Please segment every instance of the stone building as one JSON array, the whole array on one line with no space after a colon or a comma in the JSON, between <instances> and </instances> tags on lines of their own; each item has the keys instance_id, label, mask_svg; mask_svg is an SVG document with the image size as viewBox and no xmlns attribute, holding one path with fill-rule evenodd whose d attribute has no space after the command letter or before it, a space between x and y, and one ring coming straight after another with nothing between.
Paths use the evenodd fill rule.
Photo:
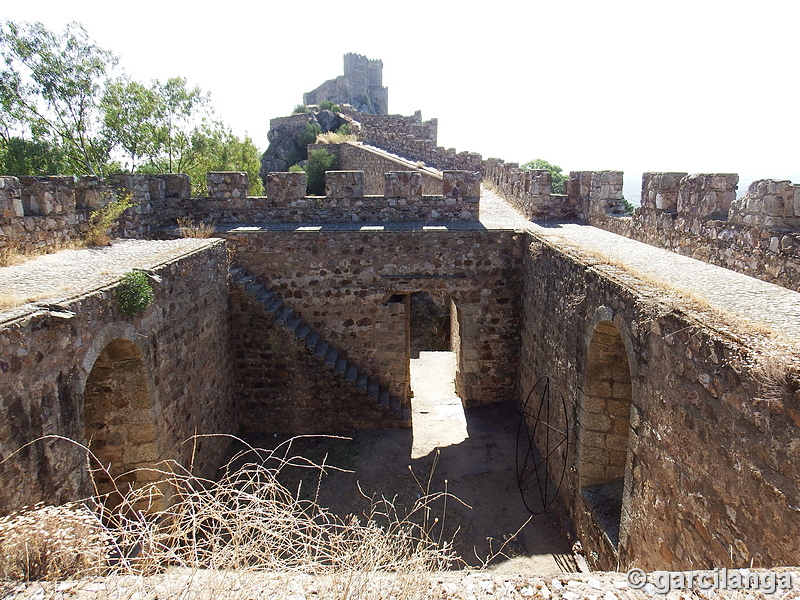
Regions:
<instances>
[{"instance_id":1,"label":"stone building","mask_svg":"<svg viewBox=\"0 0 800 600\"><path fill-rule=\"evenodd\" d=\"M349 53L344 56L344 74L333 79L326 81L314 90L303 95L303 103L307 105L316 105L324 101L329 101L339 104L349 104L363 113L383 115L388 114L388 88L382 85L382 74L383 64L380 59L369 59L365 56L353 53Z\"/></svg>"}]
</instances>

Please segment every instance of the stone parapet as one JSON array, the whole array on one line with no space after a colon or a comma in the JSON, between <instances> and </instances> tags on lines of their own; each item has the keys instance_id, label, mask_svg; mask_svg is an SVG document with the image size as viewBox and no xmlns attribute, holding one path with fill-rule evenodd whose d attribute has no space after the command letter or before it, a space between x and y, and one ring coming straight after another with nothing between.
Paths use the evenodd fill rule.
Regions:
<instances>
[{"instance_id":1,"label":"stone parapet","mask_svg":"<svg viewBox=\"0 0 800 600\"><path fill-rule=\"evenodd\" d=\"M800 186L787 180L768 180L756 180L750 185L746 195L731 202L728 220L733 223L737 223L767 229L785 229L795 231L800 231Z\"/></svg>"},{"instance_id":2,"label":"stone parapet","mask_svg":"<svg viewBox=\"0 0 800 600\"><path fill-rule=\"evenodd\" d=\"M726 219L731 203L735 200L738 181L738 174L694 174L681 179L677 202L677 212L683 214L703 218L709 218Z\"/></svg>"}]
</instances>

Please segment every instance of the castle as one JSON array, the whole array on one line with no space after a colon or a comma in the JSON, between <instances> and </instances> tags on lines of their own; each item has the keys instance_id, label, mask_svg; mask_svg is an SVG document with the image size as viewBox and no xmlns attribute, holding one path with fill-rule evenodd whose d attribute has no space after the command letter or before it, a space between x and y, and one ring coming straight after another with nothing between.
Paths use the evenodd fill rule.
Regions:
<instances>
[{"instance_id":1,"label":"castle","mask_svg":"<svg viewBox=\"0 0 800 600\"><path fill-rule=\"evenodd\" d=\"M384 115L388 114L388 89L382 85L383 65L381 60L369 59L364 56L348 52L344 57L344 75L339 76L334 79L326 81L314 90L303 95L303 104L308 105L317 105L324 101L328 101L338 104L349 104L361 112L371 114Z\"/></svg>"},{"instance_id":2,"label":"castle","mask_svg":"<svg viewBox=\"0 0 800 600\"><path fill-rule=\"evenodd\" d=\"M19 305L0 312L0 453L4 459L36 437L52 434L95 443L98 456L124 470L193 454L211 473L225 450L205 440L192 449L181 443L194 433L308 433L409 426L409 296L424 290L448 295L451 305L451 340L457 363L456 388L467 408L513 399L522 406L556 495L553 507L599 568L685 569L796 564L799 553L800 398L797 375L800 340L800 186L784 181L758 180L738 199L736 174L649 173L644 175L641 206L632 217L621 214L622 172L571 172L564 195L552 194L548 171L522 171L517 165L436 146L435 120L343 111L360 126L361 141L323 146L338 157L340 170L327 172L325 196L307 196L305 173L268 173L265 197L248 197L246 173L208 173L208 198L192 198L186 175L121 175L108 180L0 177L0 243L27 249L56 247L86 231L89 212L115 189L127 190L138 204L119 223L118 238L136 238L87 255L87 259L146 269L154 280L155 303L141 315L124 316L113 300L121 272L94 279L28 299L26 286L38 262L0 271L0 284L23 295ZM83 454L51 440L28 446L0 466L3 511L44 500L62 502L86 493L88 484ZM177 217L216 224L216 240L174 240ZM495 193L517 210L515 220L495 219L484 213ZM541 378L548 378L559 409L545 411L536 390Z\"/></svg>"}]
</instances>

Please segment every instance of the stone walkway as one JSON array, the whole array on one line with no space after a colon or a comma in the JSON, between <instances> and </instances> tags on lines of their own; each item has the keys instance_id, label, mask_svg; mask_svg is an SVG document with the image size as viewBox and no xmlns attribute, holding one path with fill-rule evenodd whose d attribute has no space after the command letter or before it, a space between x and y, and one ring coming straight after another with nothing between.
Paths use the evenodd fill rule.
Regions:
<instances>
[{"instance_id":1,"label":"stone walkway","mask_svg":"<svg viewBox=\"0 0 800 600\"><path fill-rule=\"evenodd\" d=\"M598 256L610 263L642 276L650 283L657 283L680 293L693 303L706 303L712 310L732 315L740 322L748 323L761 330L765 327L790 339L800 341L800 293L717 266L677 254L591 226L571 223L555 223L543 226L527 221L501 198L486 188L482 188L481 203L481 222L488 228L521 228L557 245L568 245Z\"/></svg>"},{"instance_id":2,"label":"stone walkway","mask_svg":"<svg viewBox=\"0 0 800 600\"><path fill-rule=\"evenodd\" d=\"M117 240L110 246L68 250L40 256L18 265L0 268L0 323L14 319L35 309L37 305L64 302L110 285L132 269L150 270L218 242L207 239L178 239L157 241L137 240Z\"/></svg>"},{"instance_id":3,"label":"stone walkway","mask_svg":"<svg viewBox=\"0 0 800 600\"><path fill-rule=\"evenodd\" d=\"M414 394L411 400L413 440L411 451L411 458L416 459L427 455L439 448L461 443L468 437L466 419L462 402L455 390L456 358L453 352L443 352L421 351L418 359L410 358L410 368L411 388Z\"/></svg>"}]
</instances>

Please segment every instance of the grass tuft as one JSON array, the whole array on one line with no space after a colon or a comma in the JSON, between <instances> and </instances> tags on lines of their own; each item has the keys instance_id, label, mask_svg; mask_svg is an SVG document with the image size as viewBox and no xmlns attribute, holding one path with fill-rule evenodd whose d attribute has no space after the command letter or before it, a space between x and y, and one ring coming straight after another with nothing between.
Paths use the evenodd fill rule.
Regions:
<instances>
[{"instance_id":1,"label":"grass tuft","mask_svg":"<svg viewBox=\"0 0 800 600\"><path fill-rule=\"evenodd\" d=\"M176 219L181 236L185 238L197 238L206 239L212 237L215 232L215 222L210 223L196 222L189 218L181 218Z\"/></svg>"}]
</instances>

